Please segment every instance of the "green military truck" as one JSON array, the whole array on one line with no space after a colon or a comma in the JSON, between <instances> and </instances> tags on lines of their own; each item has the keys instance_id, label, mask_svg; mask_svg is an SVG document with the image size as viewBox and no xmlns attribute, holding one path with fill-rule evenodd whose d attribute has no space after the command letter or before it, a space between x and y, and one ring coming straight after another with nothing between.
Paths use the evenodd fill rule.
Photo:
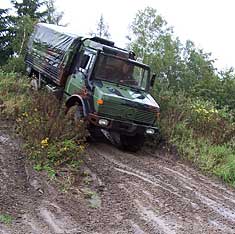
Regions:
<instances>
[{"instance_id":1,"label":"green military truck","mask_svg":"<svg viewBox=\"0 0 235 234\"><path fill-rule=\"evenodd\" d=\"M146 135L153 135L158 133L158 129L155 125L159 115L159 106L149 93L150 88L153 84L155 76L150 77L150 70L149 66L136 61L134 53L114 46L114 42L98 37L94 37L88 38L79 36L70 32L67 28L54 25L37 23L29 41L25 59L26 69L29 75L36 78L31 81L35 88L39 88L44 85L53 92L62 94L64 98L67 109L77 106L76 118L86 119L89 123L90 130L99 129L110 140L124 149L135 151L139 150L143 144Z\"/></svg>"}]
</instances>

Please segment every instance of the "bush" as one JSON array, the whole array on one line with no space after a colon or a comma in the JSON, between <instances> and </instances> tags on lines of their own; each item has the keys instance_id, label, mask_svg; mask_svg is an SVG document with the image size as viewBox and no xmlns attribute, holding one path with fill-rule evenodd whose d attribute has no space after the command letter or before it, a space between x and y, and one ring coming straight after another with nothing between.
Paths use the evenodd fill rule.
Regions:
<instances>
[{"instance_id":1,"label":"bush","mask_svg":"<svg viewBox=\"0 0 235 234\"><path fill-rule=\"evenodd\" d=\"M27 143L25 148L28 154L37 164L38 168L45 169L45 167L54 169L62 165L79 166L81 161L80 156L84 153L85 147L85 138L87 134L86 127L84 122L75 120L73 109L66 115L61 103L57 100L55 96L44 91L40 91L40 92L32 94L30 104L25 112L20 115L17 119L17 132L25 139Z\"/></svg>"},{"instance_id":2,"label":"bush","mask_svg":"<svg viewBox=\"0 0 235 234\"><path fill-rule=\"evenodd\" d=\"M219 176L222 179L227 182L235 185L235 138L235 124L233 111L225 107L219 109L214 102L204 100L197 98L192 98L187 96L183 93L175 93L170 90L161 90L156 98L158 100L161 107L161 115L160 126L161 132L168 143L175 146L183 158L191 161L205 172Z\"/></svg>"},{"instance_id":3,"label":"bush","mask_svg":"<svg viewBox=\"0 0 235 234\"><path fill-rule=\"evenodd\" d=\"M14 72L17 73L21 74L25 74L25 65L24 58L22 57L13 57L9 59L8 58L7 64L5 64L2 68L5 72L10 73Z\"/></svg>"},{"instance_id":4,"label":"bush","mask_svg":"<svg viewBox=\"0 0 235 234\"><path fill-rule=\"evenodd\" d=\"M204 137L208 139L212 142L216 144L222 144L228 142L234 134L235 132L234 118L234 114L227 108L222 108L220 109L216 108L214 103L209 101L199 100L201 99L196 99L191 103L191 107L188 118L188 126L194 130L194 136Z\"/></svg>"},{"instance_id":5,"label":"bush","mask_svg":"<svg viewBox=\"0 0 235 234\"><path fill-rule=\"evenodd\" d=\"M60 166L67 166L71 168L77 168L81 163L81 158L86 148L85 139L87 133L85 123L74 119L74 108L71 109L69 113L65 116L65 111L61 102L57 100L55 96L43 90L39 92L33 92L29 87L29 80L25 77L16 73L10 73L0 70L0 105L1 117L15 120L16 124L15 125L16 133L23 137L26 143L24 148L29 157L35 161L35 170L46 170L52 177L59 170Z\"/></svg>"},{"instance_id":6,"label":"bush","mask_svg":"<svg viewBox=\"0 0 235 234\"><path fill-rule=\"evenodd\" d=\"M29 100L29 80L25 77L13 72L9 73L0 70L0 104L2 108L0 110L1 117L7 118L11 118L15 119L25 108L28 104Z\"/></svg>"}]
</instances>

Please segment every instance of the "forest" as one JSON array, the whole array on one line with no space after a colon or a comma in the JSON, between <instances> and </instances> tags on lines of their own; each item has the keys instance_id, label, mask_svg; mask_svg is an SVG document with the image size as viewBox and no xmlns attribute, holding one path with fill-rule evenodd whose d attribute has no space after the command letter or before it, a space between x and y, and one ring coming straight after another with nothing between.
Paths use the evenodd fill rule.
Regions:
<instances>
[{"instance_id":1,"label":"forest","mask_svg":"<svg viewBox=\"0 0 235 234\"><path fill-rule=\"evenodd\" d=\"M129 41L127 49L134 51L138 56L139 60L149 65L152 72L157 75L152 93L161 107L161 116L159 122L161 137L155 140L150 147L159 147L163 144L170 148L175 148L182 159L192 163L206 173L220 178L231 185L235 186L235 120L234 116L235 108L235 76L234 69L218 70L215 65L215 60L212 54L196 47L193 42L189 40L184 43L175 35L174 30L160 14L157 10L150 7L147 7L137 12L131 24L128 37ZM29 101L28 80L25 75L24 58L28 40L36 22L45 22L59 25L64 13L57 11L53 0L44 1L36 0L23 0L20 4L17 0L12 0L12 9L0 9L0 109L1 117L12 119L16 122L17 131L28 141L26 148L33 158L41 158L34 168L39 170L45 169L54 176L56 166L63 162L69 161L68 156L70 152L78 152L78 156L84 151L85 145L84 141L80 140L80 147L76 147L72 140L71 129L67 123L58 123L50 116L56 116L44 107L43 101L39 101L39 95L30 93L31 97ZM101 16L98 35L103 36L110 36ZM38 124L32 132L31 122L35 123L35 119ZM72 161L71 165L75 165L78 161L76 156ZM40 135L39 139L31 139L34 134ZM63 149L56 155L56 147ZM80 125L80 132L85 134L85 130ZM45 149L49 156L45 161ZM40 127L41 133L36 132ZM52 103L47 103L49 108ZM48 143L49 138L53 143Z\"/></svg>"}]
</instances>

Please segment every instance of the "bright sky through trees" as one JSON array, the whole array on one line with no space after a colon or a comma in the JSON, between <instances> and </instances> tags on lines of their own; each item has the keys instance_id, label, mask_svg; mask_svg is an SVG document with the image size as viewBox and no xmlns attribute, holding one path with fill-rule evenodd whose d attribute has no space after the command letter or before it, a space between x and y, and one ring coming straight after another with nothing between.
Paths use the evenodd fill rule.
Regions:
<instances>
[{"instance_id":1,"label":"bright sky through trees","mask_svg":"<svg viewBox=\"0 0 235 234\"><path fill-rule=\"evenodd\" d=\"M220 68L235 66L235 31L234 27L235 17L234 11L235 7L235 0L176 0L121 0L117 1L103 0L96 1L96 0L85 1L77 0L57 0L56 5L59 11L64 11L64 22L68 24L82 34L86 34L95 29L97 23L102 13L105 20L108 24L111 37L119 46L124 46L127 41L126 37L128 34L128 27L132 20L137 10L150 6L156 8L158 12L170 25L174 27L175 35L179 36L181 42L189 39L195 42L196 46L202 48L207 52L212 52L212 57L217 58L216 65ZM10 7L9 0L1 0L0 7Z\"/></svg>"}]
</instances>

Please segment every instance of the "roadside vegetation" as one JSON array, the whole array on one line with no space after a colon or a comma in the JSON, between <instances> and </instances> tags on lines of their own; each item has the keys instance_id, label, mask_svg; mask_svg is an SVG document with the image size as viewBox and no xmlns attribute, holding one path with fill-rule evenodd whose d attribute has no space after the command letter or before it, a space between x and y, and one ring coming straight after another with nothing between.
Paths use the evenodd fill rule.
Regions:
<instances>
[{"instance_id":1,"label":"roadside vegetation","mask_svg":"<svg viewBox=\"0 0 235 234\"><path fill-rule=\"evenodd\" d=\"M149 65L157 78L152 92L161 108L161 118L159 124L162 137L168 146L174 145L183 159L188 160L205 172L219 177L234 186L235 182L235 122L234 118L235 106L235 74L233 68L221 71L215 68L215 61L210 54L196 47L192 41L182 43L175 35L173 30L155 9L148 7L137 13L131 25L128 37L130 41L128 47L136 53L141 61ZM8 9L0 9L0 46L1 50L0 57L0 112L1 118L14 120L17 133L21 135L26 141L25 148L27 153L35 162L35 170L47 170L51 176L55 175L58 167L64 165L74 168L79 167L85 147L84 138L86 134L84 122L74 123L70 115L65 116L60 104L54 97L44 91L37 93L30 92L28 79L22 74L24 67L23 60L28 39L36 22L46 22L59 24L62 14L56 13L53 1L37 1L24 1L20 3L12 1L15 12L14 16L10 15ZM103 30L107 30L107 27L99 27ZM105 35L105 33L99 32L98 35ZM44 4L44 12L40 10Z\"/></svg>"},{"instance_id":2,"label":"roadside vegetation","mask_svg":"<svg viewBox=\"0 0 235 234\"><path fill-rule=\"evenodd\" d=\"M28 157L33 160L35 170L39 171L46 170L50 176L55 178L55 175L60 173L61 169L67 169L70 173L78 171L78 170L81 165L86 145L85 140L86 132L85 123L75 120L73 110L71 110L66 116L61 104L55 96L43 90L39 92L33 92L29 86L29 81L27 77L14 73L7 73L0 70L0 95L1 111L0 113L1 119L7 119L13 123L15 130L15 132L25 140L24 149Z\"/></svg>"}]
</instances>

